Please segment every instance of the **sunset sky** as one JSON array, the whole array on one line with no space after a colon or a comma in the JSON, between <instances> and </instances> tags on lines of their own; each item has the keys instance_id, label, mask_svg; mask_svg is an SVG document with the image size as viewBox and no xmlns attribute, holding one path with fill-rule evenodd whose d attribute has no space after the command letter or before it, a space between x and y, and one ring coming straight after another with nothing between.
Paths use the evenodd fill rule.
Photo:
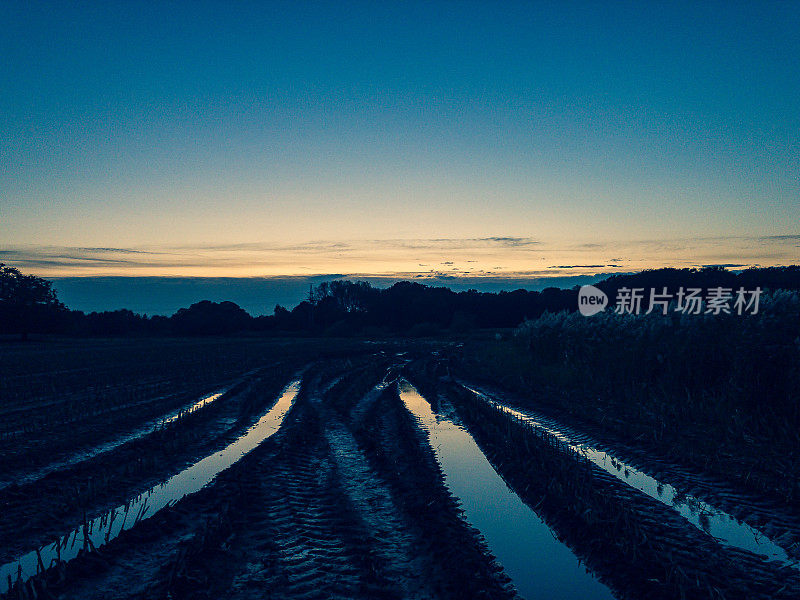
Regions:
<instances>
[{"instance_id":1,"label":"sunset sky","mask_svg":"<svg viewBox=\"0 0 800 600\"><path fill-rule=\"evenodd\" d=\"M50 3L2 2L0 16L0 261L43 276L155 276L252 277L332 274L391 277L536 277L628 271L657 266L788 264L800 262L800 3L678 3L346 2Z\"/></svg>"}]
</instances>

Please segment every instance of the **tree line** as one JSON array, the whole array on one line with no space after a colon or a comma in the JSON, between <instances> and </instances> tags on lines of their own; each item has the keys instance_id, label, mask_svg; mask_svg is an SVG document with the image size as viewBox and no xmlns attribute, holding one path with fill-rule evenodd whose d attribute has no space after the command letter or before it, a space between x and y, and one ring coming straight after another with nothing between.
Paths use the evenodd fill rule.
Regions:
<instances>
[{"instance_id":1,"label":"tree line","mask_svg":"<svg viewBox=\"0 0 800 600\"><path fill-rule=\"evenodd\" d=\"M518 290L495 293L472 290L457 292L445 287L435 287L407 281L399 282L387 288L376 288L365 282L341 280L326 282L311 288L308 298L291 309L278 305L272 315L253 316L234 303L202 301L181 309L171 316L148 316L125 310L86 313L68 308L59 301L50 281L31 275L24 275L18 269L0 264L0 334L15 334L24 337L31 333L84 336L171 335L227 335L241 333L326 335L335 336L360 335L432 335L445 331L461 332L478 328L511 328L545 313L574 312L578 305L578 286L569 289L549 288L539 291ZM595 285L608 294L611 304L620 288L666 288L673 292L680 286L706 289L710 287L783 289L800 290L800 266L753 268L737 273L718 267L695 269L655 269L627 275L613 275Z\"/></svg>"}]
</instances>

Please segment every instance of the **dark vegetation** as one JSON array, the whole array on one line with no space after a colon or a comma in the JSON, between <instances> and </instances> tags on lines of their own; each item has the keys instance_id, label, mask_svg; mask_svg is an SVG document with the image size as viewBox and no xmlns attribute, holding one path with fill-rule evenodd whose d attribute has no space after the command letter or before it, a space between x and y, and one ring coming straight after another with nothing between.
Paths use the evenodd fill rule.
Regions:
<instances>
[{"instance_id":1,"label":"dark vegetation","mask_svg":"<svg viewBox=\"0 0 800 600\"><path fill-rule=\"evenodd\" d=\"M60 327L60 318L67 312L65 307L58 301L51 282L32 275L24 275L18 270L0 263L0 333L19 333L24 340L31 331L52 331Z\"/></svg>"},{"instance_id":2,"label":"dark vegetation","mask_svg":"<svg viewBox=\"0 0 800 600\"><path fill-rule=\"evenodd\" d=\"M51 427L61 427L73 422L85 422L92 418L122 410L140 410L155 399L159 411L181 402L183 397L192 397L211 390L215 386L262 365L267 361L321 351L321 345L311 340L293 344L285 340L233 339L213 337L184 339L167 338L79 340L62 339L41 343L5 345L0 366L0 437L14 436L16 430L27 437ZM94 429L93 436L104 435L107 431Z\"/></svg>"},{"instance_id":3,"label":"dark vegetation","mask_svg":"<svg viewBox=\"0 0 800 600\"><path fill-rule=\"evenodd\" d=\"M273 315L253 317L234 303L202 301L180 310L170 317L140 315L128 310L85 313L68 309L56 299L50 283L35 276L23 275L14 268L3 266L0 272L0 334L54 334L74 336L166 336L225 335L242 333L344 336L377 336L394 335L429 336L444 332L462 333L473 329L517 327L524 319L535 319L546 312L577 311L577 289L548 288L541 291L480 292L473 290L462 292L405 281L384 289L376 288L365 282L337 281L323 283L310 291L309 298L292 309L276 306ZM737 274L721 268L651 270L632 275L612 275L596 285L608 294L612 306L621 287L676 291L679 286L707 289L721 286L727 288L800 290L800 266L749 269Z\"/></svg>"},{"instance_id":4,"label":"dark vegetation","mask_svg":"<svg viewBox=\"0 0 800 600\"><path fill-rule=\"evenodd\" d=\"M779 291L767 294L757 315L621 315L606 313L587 318L575 313L550 314L522 324L511 338L479 344L468 342L453 364L456 371L473 378L485 378L519 394L529 405L550 410L651 450L700 472L713 473L760 493L800 507L800 396L800 296L795 292Z\"/></svg>"}]
</instances>

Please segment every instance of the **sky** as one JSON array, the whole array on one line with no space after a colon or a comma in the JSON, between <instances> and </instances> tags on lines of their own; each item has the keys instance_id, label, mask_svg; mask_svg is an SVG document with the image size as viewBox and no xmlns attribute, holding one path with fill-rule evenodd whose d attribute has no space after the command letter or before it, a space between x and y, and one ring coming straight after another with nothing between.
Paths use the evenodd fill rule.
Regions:
<instances>
[{"instance_id":1,"label":"sky","mask_svg":"<svg viewBox=\"0 0 800 600\"><path fill-rule=\"evenodd\" d=\"M300 2L95 2L43 3L6 1L0 4L0 224L0 261L44 277L151 277L292 278L336 274L357 277L398 278L470 277L481 281L587 275L662 266L793 264L800 261L800 4L794 2L613 3L599 2Z\"/></svg>"}]
</instances>

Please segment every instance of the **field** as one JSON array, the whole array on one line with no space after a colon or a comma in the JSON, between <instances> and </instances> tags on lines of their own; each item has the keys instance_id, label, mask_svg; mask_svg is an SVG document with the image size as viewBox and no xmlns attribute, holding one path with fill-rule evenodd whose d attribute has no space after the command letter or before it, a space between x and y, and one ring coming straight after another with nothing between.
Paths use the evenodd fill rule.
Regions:
<instances>
[{"instance_id":1,"label":"field","mask_svg":"<svg viewBox=\"0 0 800 600\"><path fill-rule=\"evenodd\" d=\"M792 433L777 432L780 453L760 439L745 447L747 425L772 426L745 412L720 433L659 402L580 395L576 371L538 370L526 361L525 348L491 337L473 339L362 340L225 338L94 340L50 340L0 345L0 595L10 598L568 598L711 598L787 599L800 597L800 515ZM704 429L712 443L698 443Z\"/></svg>"}]
</instances>

